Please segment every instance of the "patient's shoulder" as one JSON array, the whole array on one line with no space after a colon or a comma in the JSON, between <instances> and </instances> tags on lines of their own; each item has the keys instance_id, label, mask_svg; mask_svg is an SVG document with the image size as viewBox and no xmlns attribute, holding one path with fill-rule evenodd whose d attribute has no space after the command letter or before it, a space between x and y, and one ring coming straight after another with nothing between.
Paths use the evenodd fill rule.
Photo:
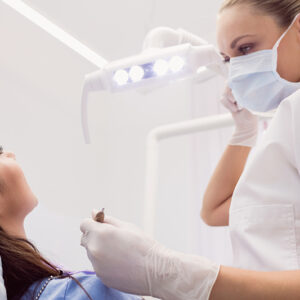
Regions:
<instances>
[{"instance_id":1,"label":"patient's shoulder","mask_svg":"<svg viewBox=\"0 0 300 300\"><path fill-rule=\"evenodd\" d=\"M32 284L21 298L20 300L30 300L35 299L41 289L45 286L45 287L39 299L41 300L46 299L50 300L63 299L64 296L66 292L68 284L69 284L69 278L59 278L61 279L55 278L48 282L49 278L49 277L46 278Z\"/></svg>"},{"instance_id":2,"label":"patient's shoulder","mask_svg":"<svg viewBox=\"0 0 300 300\"><path fill-rule=\"evenodd\" d=\"M89 294L93 300L103 299L118 300L134 300L141 299L140 297L121 292L115 289L110 288L104 285L100 279L92 272L86 271L82 271L72 275L77 279L82 285ZM66 292L67 296L66 299L86 300L87 298L84 292L76 282L73 280L69 282L68 287Z\"/></svg>"},{"instance_id":3,"label":"patient's shoulder","mask_svg":"<svg viewBox=\"0 0 300 300\"><path fill-rule=\"evenodd\" d=\"M93 300L107 300L105 299L114 300L137 300L142 298L122 292L108 287L103 284L100 279L96 276L94 272L86 271L80 271L72 274L73 279L69 277L63 278L56 278L50 281L45 289L41 295L40 300L84 300L88 299L84 291L80 286L81 285L83 287ZM42 281L34 283L23 296L20 300L31 300L34 292L34 298L40 290L47 281L47 278ZM79 281L80 285L77 285Z\"/></svg>"}]
</instances>

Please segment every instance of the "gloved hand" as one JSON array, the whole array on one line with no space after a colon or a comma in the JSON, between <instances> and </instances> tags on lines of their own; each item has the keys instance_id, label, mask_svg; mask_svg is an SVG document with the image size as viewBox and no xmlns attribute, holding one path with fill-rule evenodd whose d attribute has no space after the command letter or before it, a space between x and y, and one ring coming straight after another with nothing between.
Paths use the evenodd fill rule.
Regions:
<instances>
[{"instance_id":1,"label":"gloved hand","mask_svg":"<svg viewBox=\"0 0 300 300\"><path fill-rule=\"evenodd\" d=\"M237 103L232 93L230 88L226 85L226 86L221 99L222 104L228 109L229 109L232 114L236 126L235 131L229 143L231 145L237 145L250 147L254 147L256 143L257 139L258 131L258 117L247 110L248 109L239 108Z\"/></svg>"},{"instance_id":2,"label":"gloved hand","mask_svg":"<svg viewBox=\"0 0 300 300\"><path fill-rule=\"evenodd\" d=\"M203 257L188 255L173 251L166 248L145 234L132 224L120 221L114 218L106 216L104 223L98 223L92 219L87 219L82 222L81 227L82 234L81 245L85 247L90 260L98 277L100 277L104 284L110 287L115 288L128 293L147 296L147 295L166 300L208 300L212 288L218 275L220 266Z\"/></svg>"},{"instance_id":3,"label":"gloved hand","mask_svg":"<svg viewBox=\"0 0 300 300\"><path fill-rule=\"evenodd\" d=\"M148 49L155 48L163 48L175 46L182 44L189 43L193 46L199 46L206 45L209 43L198 36L180 28L176 30L168 27L158 27L149 31L146 36L143 43L143 51L147 51Z\"/></svg>"},{"instance_id":4,"label":"gloved hand","mask_svg":"<svg viewBox=\"0 0 300 300\"><path fill-rule=\"evenodd\" d=\"M149 31L146 36L144 40L143 47L143 52L150 52L157 48L163 48L175 46L188 43L194 46L194 50L199 54L200 65L206 65L206 67L214 72L223 76L227 77L229 72L227 64L224 63L224 58L220 55L218 50L211 45L206 41L198 36L181 28L176 30L168 27L158 27ZM142 87L137 90L143 94L147 94L153 90L153 86L149 87ZM155 85L156 88L158 88L166 85L164 82L160 82ZM201 54L199 52L199 47L203 47L202 50L203 50ZM202 78L203 74L200 75L202 82ZM193 80L197 81L196 76ZM199 60L197 63L195 62L198 66Z\"/></svg>"}]
</instances>

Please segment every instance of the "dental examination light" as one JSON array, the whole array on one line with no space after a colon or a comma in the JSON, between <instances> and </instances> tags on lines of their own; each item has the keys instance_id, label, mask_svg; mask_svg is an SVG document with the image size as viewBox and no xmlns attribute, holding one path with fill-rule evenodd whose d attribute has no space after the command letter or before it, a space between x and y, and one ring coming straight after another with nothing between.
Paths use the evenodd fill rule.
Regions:
<instances>
[{"instance_id":1,"label":"dental examination light","mask_svg":"<svg viewBox=\"0 0 300 300\"><path fill-rule=\"evenodd\" d=\"M90 139L88 127L87 106L89 92L105 90L114 93L121 92L134 89L137 90L147 87L155 87L168 84L172 82L195 76L200 67L206 67L210 68L215 72L224 75L224 65L223 60L213 45L206 44L198 46L193 46L188 43L187 43L164 48L152 48L146 49L140 54L108 63L101 69L86 76L82 94L82 124L85 142L90 144Z\"/></svg>"}]
</instances>

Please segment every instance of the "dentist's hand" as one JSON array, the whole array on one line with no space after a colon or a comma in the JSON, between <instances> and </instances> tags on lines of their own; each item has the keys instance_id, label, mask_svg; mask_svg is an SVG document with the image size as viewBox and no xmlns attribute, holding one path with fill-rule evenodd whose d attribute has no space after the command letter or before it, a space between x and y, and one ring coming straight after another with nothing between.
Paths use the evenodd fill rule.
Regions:
<instances>
[{"instance_id":1,"label":"dentist's hand","mask_svg":"<svg viewBox=\"0 0 300 300\"><path fill-rule=\"evenodd\" d=\"M232 93L230 87L226 86L221 99L222 104L231 112L236 126L235 131L229 143L231 145L237 145L250 147L254 147L256 143L257 139L258 131L258 117L254 115L246 109L240 109Z\"/></svg>"},{"instance_id":2,"label":"dentist's hand","mask_svg":"<svg viewBox=\"0 0 300 300\"><path fill-rule=\"evenodd\" d=\"M194 300L208 300L212 288L219 272L219 265L211 262L207 258L183 254L170 250L161 245L132 224L120 221L111 217L105 216L105 223L98 223L91 219L87 219L81 223L82 236L81 245L85 247L89 258L93 266L96 273L107 286L129 293L141 295L148 295L167 300L181 300L185 299Z\"/></svg>"},{"instance_id":3,"label":"dentist's hand","mask_svg":"<svg viewBox=\"0 0 300 300\"><path fill-rule=\"evenodd\" d=\"M172 28L168 27L158 27L149 31L146 36L144 40L143 47L143 51L147 51L148 49L155 48L162 48L180 45L182 44L189 43L194 46L198 46L207 45L208 42L194 34L180 28L176 30Z\"/></svg>"},{"instance_id":4,"label":"dentist's hand","mask_svg":"<svg viewBox=\"0 0 300 300\"><path fill-rule=\"evenodd\" d=\"M118 289L129 293L133 292L140 295L145 295L149 294L150 289L147 277L145 259L150 249L156 245L155 241L148 237L143 235L141 231L133 225L105 215L105 223L98 223L91 219L87 219L83 221L80 227L83 234L81 240L81 245L86 248L88 256L92 263L96 273L107 286Z\"/></svg>"},{"instance_id":5,"label":"dentist's hand","mask_svg":"<svg viewBox=\"0 0 300 300\"><path fill-rule=\"evenodd\" d=\"M146 36L144 40L143 47L143 52L151 51L154 48L163 48L175 46L185 44L187 43L193 46L199 47L203 46L203 49L208 48L210 49L210 51L204 50L201 54L201 60L208 68L221 75L227 78L228 74L228 68L218 50L211 45L205 40L195 34L180 28L176 30L168 27L158 27L151 30Z\"/></svg>"}]
</instances>

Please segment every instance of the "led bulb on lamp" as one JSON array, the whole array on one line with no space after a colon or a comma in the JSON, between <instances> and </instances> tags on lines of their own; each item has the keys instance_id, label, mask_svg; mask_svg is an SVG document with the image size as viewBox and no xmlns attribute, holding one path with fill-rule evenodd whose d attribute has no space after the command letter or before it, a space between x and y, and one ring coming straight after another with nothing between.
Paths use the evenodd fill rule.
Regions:
<instances>
[{"instance_id":1,"label":"led bulb on lamp","mask_svg":"<svg viewBox=\"0 0 300 300\"><path fill-rule=\"evenodd\" d=\"M181 71L185 64L184 59L179 56L175 56L170 60L169 65L170 70L174 72L175 73Z\"/></svg>"},{"instance_id":2,"label":"led bulb on lamp","mask_svg":"<svg viewBox=\"0 0 300 300\"><path fill-rule=\"evenodd\" d=\"M145 73L142 67L138 66L133 66L130 70L129 74L131 79L133 82L137 82L143 79Z\"/></svg>"},{"instance_id":3,"label":"led bulb on lamp","mask_svg":"<svg viewBox=\"0 0 300 300\"><path fill-rule=\"evenodd\" d=\"M159 76L165 75L167 73L169 66L168 67L168 62L162 59L160 59L156 61L153 68L154 72Z\"/></svg>"},{"instance_id":4,"label":"led bulb on lamp","mask_svg":"<svg viewBox=\"0 0 300 300\"><path fill-rule=\"evenodd\" d=\"M126 84L128 82L129 78L128 72L124 70L119 70L115 73L114 78L114 80L121 86Z\"/></svg>"}]
</instances>

